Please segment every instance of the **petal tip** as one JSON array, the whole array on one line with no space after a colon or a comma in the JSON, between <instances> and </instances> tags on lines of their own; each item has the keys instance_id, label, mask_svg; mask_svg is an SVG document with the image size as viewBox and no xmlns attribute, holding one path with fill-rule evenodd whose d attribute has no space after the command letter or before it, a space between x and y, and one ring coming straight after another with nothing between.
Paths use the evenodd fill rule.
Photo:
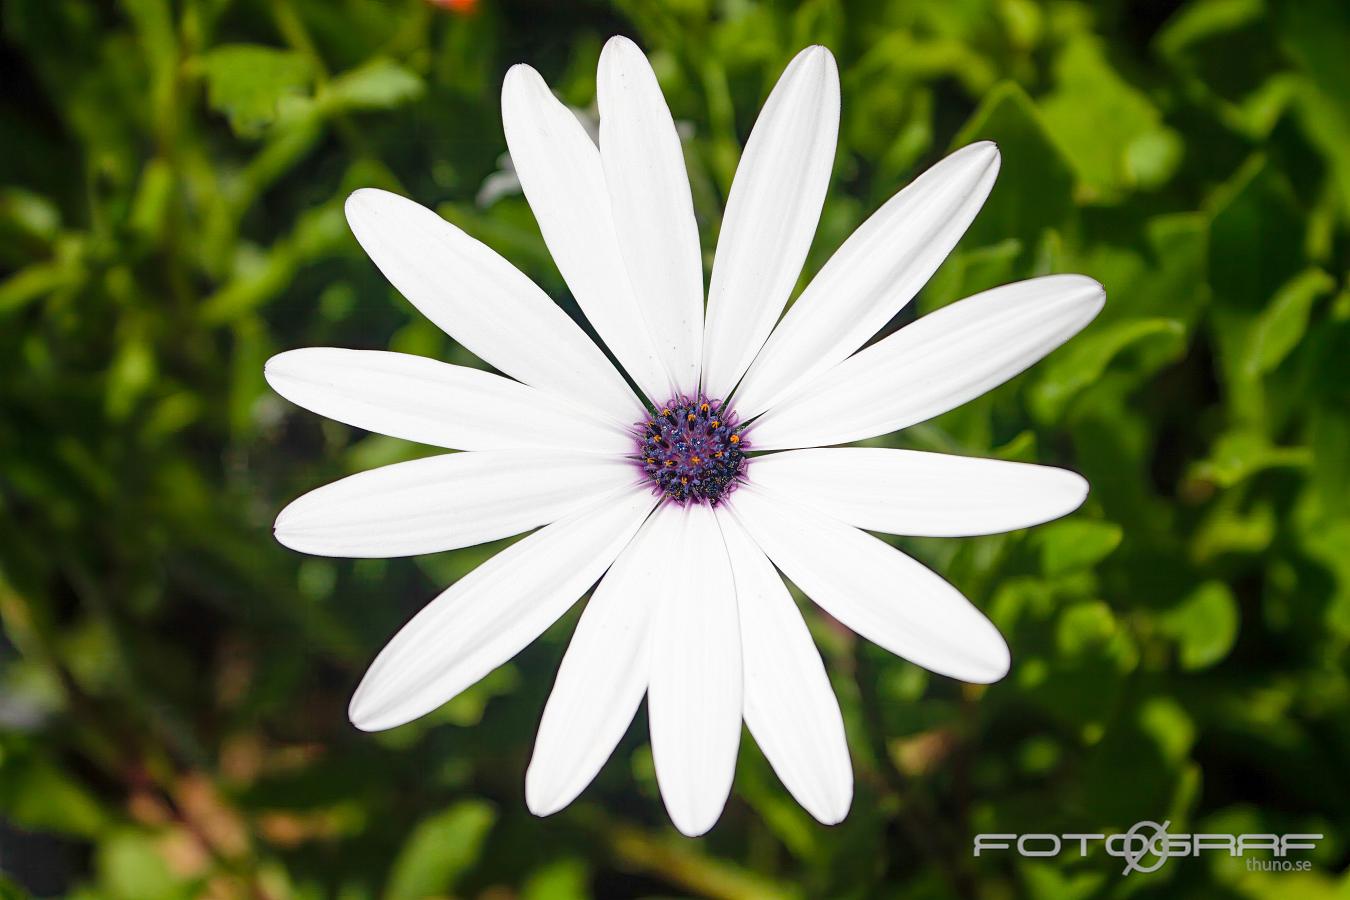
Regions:
<instances>
[{"instance_id":1,"label":"petal tip","mask_svg":"<svg viewBox=\"0 0 1350 900\"><path fill-rule=\"evenodd\" d=\"M264 379L279 395L286 396L283 386L287 379L294 377L294 365L302 350L297 349L282 352L271 357L264 363L263 369Z\"/></svg>"},{"instance_id":2,"label":"petal tip","mask_svg":"<svg viewBox=\"0 0 1350 900\"><path fill-rule=\"evenodd\" d=\"M413 207L422 209L421 205L403 195L387 190L371 187L362 187L351 192L344 202L344 212L349 224L355 233L360 220L369 220L371 216L383 211L396 212L390 208L396 206L406 208Z\"/></svg>"},{"instance_id":3,"label":"petal tip","mask_svg":"<svg viewBox=\"0 0 1350 900\"><path fill-rule=\"evenodd\" d=\"M981 140L965 146L956 151L952 156L963 159L964 165L968 165L976 184L988 179L992 187L992 179L996 178L1001 166L1001 153L997 144L991 140Z\"/></svg>"},{"instance_id":4,"label":"petal tip","mask_svg":"<svg viewBox=\"0 0 1350 900\"><path fill-rule=\"evenodd\" d=\"M292 505L291 503L277 514L272 527L274 538L284 545L288 546L285 539L288 525L288 520L293 519Z\"/></svg>"},{"instance_id":5,"label":"petal tip","mask_svg":"<svg viewBox=\"0 0 1350 900\"><path fill-rule=\"evenodd\" d=\"M532 815L542 818L553 815L567 806L572 800L559 794L556 785L545 785L537 767L532 764L526 771L525 788L525 799L527 808Z\"/></svg>"},{"instance_id":6,"label":"petal tip","mask_svg":"<svg viewBox=\"0 0 1350 900\"><path fill-rule=\"evenodd\" d=\"M822 44L813 44L808 46L799 52L798 56L803 62L828 64L834 62L834 56L828 47Z\"/></svg>"},{"instance_id":7,"label":"petal tip","mask_svg":"<svg viewBox=\"0 0 1350 900\"><path fill-rule=\"evenodd\" d=\"M851 808L852 793L843 798L842 803L834 804L811 813L820 824L831 827L841 824L848 814Z\"/></svg>"},{"instance_id":8,"label":"petal tip","mask_svg":"<svg viewBox=\"0 0 1350 900\"><path fill-rule=\"evenodd\" d=\"M361 731L369 733L381 731L395 727L403 722L390 719L385 708L373 700L368 674L358 686L348 706L348 718L352 725Z\"/></svg>"},{"instance_id":9,"label":"petal tip","mask_svg":"<svg viewBox=\"0 0 1350 900\"><path fill-rule=\"evenodd\" d=\"M973 669L963 680L976 684L993 684L1003 679L1010 672L1011 660L1010 650L1006 642L999 634L997 647L991 647L989 655L981 659L977 668Z\"/></svg>"},{"instance_id":10,"label":"petal tip","mask_svg":"<svg viewBox=\"0 0 1350 900\"><path fill-rule=\"evenodd\" d=\"M718 815L711 817L692 814L685 816L678 816L671 812L672 823L681 834L689 838L700 838L712 829L720 815L720 810Z\"/></svg>"},{"instance_id":11,"label":"petal tip","mask_svg":"<svg viewBox=\"0 0 1350 900\"><path fill-rule=\"evenodd\" d=\"M707 833L716 825L724 810L730 793L729 786L726 793L718 792L720 799L714 799L712 792L702 796L688 796L675 798L675 802L671 802L663 790L662 797L668 815L675 828L686 837L697 838Z\"/></svg>"},{"instance_id":12,"label":"petal tip","mask_svg":"<svg viewBox=\"0 0 1350 900\"><path fill-rule=\"evenodd\" d=\"M607 40L602 50L600 60L603 66L607 54L611 59L617 54L643 53L637 44L631 39L623 35L614 35Z\"/></svg>"},{"instance_id":13,"label":"petal tip","mask_svg":"<svg viewBox=\"0 0 1350 900\"><path fill-rule=\"evenodd\" d=\"M1093 297L1093 304L1094 308L1093 317L1104 307L1106 300L1106 293L1104 285L1094 279L1087 279L1093 284L1095 289Z\"/></svg>"},{"instance_id":14,"label":"petal tip","mask_svg":"<svg viewBox=\"0 0 1350 900\"><path fill-rule=\"evenodd\" d=\"M276 542L292 551L314 555L332 555L323 553L315 543L312 534L307 541L303 521L296 522L298 511L294 508L299 501L294 501L279 512L272 526L273 537Z\"/></svg>"},{"instance_id":15,"label":"petal tip","mask_svg":"<svg viewBox=\"0 0 1350 900\"><path fill-rule=\"evenodd\" d=\"M374 201L381 192L377 189L368 187L355 189L349 194L344 203L344 209L348 216L366 206L369 202Z\"/></svg>"},{"instance_id":16,"label":"petal tip","mask_svg":"<svg viewBox=\"0 0 1350 900\"><path fill-rule=\"evenodd\" d=\"M503 80L503 96L513 91L524 90L534 86L542 81L542 76L531 65L524 63L516 63L509 68Z\"/></svg>"},{"instance_id":17,"label":"petal tip","mask_svg":"<svg viewBox=\"0 0 1350 900\"><path fill-rule=\"evenodd\" d=\"M348 715L350 723L359 730L368 733L376 732L382 730L374 724L373 719L367 716L364 711L360 710L359 711L354 704L348 709Z\"/></svg>"},{"instance_id":18,"label":"petal tip","mask_svg":"<svg viewBox=\"0 0 1350 900\"><path fill-rule=\"evenodd\" d=\"M1071 512L1078 509L1086 500L1090 492L1090 484L1086 478L1079 473L1066 470L1066 481L1068 486L1072 504L1067 512Z\"/></svg>"},{"instance_id":19,"label":"petal tip","mask_svg":"<svg viewBox=\"0 0 1350 900\"><path fill-rule=\"evenodd\" d=\"M360 239L362 226L367 223L374 212L377 204L383 199L381 195L388 193L374 188L365 187L354 190L344 201L344 215L352 232Z\"/></svg>"},{"instance_id":20,"label":"petal tip","mask_svg":"<svg viewBox=\"0 0 1350 900\"><path fill-rule=\"evenodd\" d=\"M1081 305L1085 315L1083 320L1084 324L1095 318L1104 307L1106 299L1106 292L1104 286L1097 280L1085 275L1077 274L1064 275L1065 280L1073 283L1073 289L1071 295L1073 301Z\"/></svg>"},{"instance_id":21,"label":"petal tip","mask_svg":"<svg viewBox=\"0 0 1350 900\"><path fill-rule=\"evenodd\" d=\"M980 140L967 145L965 149L969 154L983 158L992 159L1002 156L997 143L992 140Z\"/></svg>"}]
</instances>

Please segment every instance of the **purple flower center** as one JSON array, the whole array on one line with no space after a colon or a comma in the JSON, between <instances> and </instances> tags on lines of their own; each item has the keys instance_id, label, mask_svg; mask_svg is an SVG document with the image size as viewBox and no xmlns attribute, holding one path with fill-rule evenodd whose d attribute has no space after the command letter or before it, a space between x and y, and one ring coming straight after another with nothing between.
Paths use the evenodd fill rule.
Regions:
<instances>
[{"instance_id":1,"label":"purple flower center","mask_svg":"<svg viewBox=\"0 0 1350 900\"><path fill-rule=\"evenodd\" d=\"M740 483L747 461L747 445L735 412L715 399L707 398L700 394L696 397L676 396L636 424L633 431L637 446L635 458L654 490L680 505L699 502L715 506Z\"/></svg>"}]
</instances>

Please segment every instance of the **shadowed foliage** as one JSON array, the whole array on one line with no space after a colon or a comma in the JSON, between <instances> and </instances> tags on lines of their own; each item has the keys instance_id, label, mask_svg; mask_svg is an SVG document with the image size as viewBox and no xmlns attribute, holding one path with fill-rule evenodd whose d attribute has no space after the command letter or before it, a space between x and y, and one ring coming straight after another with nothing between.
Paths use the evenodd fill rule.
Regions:
<instances>
[{"instance_id":1,"label":"shadowed foliage","mask_svg":"<svg viewBox=\"0 0 1350 900\"><path fill-rule=\"evenodd\" d=\"M4 0L0 5L0 824L0 895L122 900L620 896L1345 898L1350 846L1350 10L1342 0L1063 0L549 3L482 0ZM598 51L611 33L632 35L649 53L681 129L708 256L741 147L771 84L797 49L822 42L839 58L844 109L832 187L802 283L870 212L949 149L982 138L1000 143L1003 171L983 214L914 304L889 329L977 290L1038 274L1081 271L1107 286L1107 308L1081 335L1024 375L954 412L873 443L1052 464L1083 472L1093 492L1074 516L1020 533L962 540L892 539L959 586L1008 636L1014 667L1003 683L977 688L928 674L807 613L843 708L858 785L850 817L826 829L796 806L747 735L727 813L706 839L679 838L660 807L642 713L596 782L568 809L544 821L526 812L522 788L535 728L577 610L519 656L428 717L385 734L363 735L347 724L346 703L368 661L409 615L504 544L394 561L305 558L273 542L270 522L289 499L348 473L431 451L308 415L266 389L262 361L280 350L314 345L391 349L481 366L390 289L347 230L341 202L355 187L378 186L416 198L502 253L578 316L505 161L497 93L511 63L532 62L572 107L592 109ZM1214 853L1126 877L1103 851L1039 859L970 851L975 832L1122 832L1139 820L1170 821L1172 832L1321 832L1308 872L1252 872L1243 860Z\"/></svg>"}]
</instances>

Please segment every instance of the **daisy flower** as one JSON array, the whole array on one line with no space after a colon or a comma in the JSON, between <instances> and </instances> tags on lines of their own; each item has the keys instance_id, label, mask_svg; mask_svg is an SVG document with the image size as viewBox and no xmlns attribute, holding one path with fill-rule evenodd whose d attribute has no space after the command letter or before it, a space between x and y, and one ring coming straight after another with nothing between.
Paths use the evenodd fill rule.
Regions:
<instances>
[{"instance_id":1,"label":"daisy flower","mask_svg":"<svg viewBox=\"0 0 1350 900\"><path fill-rule=\"evenodd\" d=\"M267 380L279 394L316 413L370 431L458 451L356 474L296 499L276 519L277 540L302 552L343 557L393 557L444 551L530 532L448 588L411 619L376 657L350 702L350 721L365 731L393 728L430 712L521 651L592 588L545 707L525 781L527 805L540 816L565 808L597 774L646 698L653 758L661 795L675 827L691 836L713 826L729 795L743 722L791 794L821 823L838 823L852 803L852 772L840 710L818 652L783 577L853 632L931 671L969 682L996 682L1009 668L1009 648L988 618L938 575L868 532L926 536L981 535L1036 525L1076 509L1088 491L1080 475L1049 467L894 449L836 446L887 434L944 413L1015 376L1081 329L1105 302L1100 284L1075 274L1042 277L987 291L931 313L864 348L932 275L976 215L996 178L1000 153L987 141L958 149L888 201L847 239L783 315L812 239L830 178L839 120L838 70L828 49L812 46L794 57L769 96L744 149L727 202L705 299L699 236L680 141L652 68L635 43L617 36L604 47L598 70L599 146L530 66L514 66L504 80L502 107L509 152L548 249L585 315L623 373L541 289L496 253L429 210L392 193L359 189L346 203L349 226L376 266L419 310L497 372L388 352L311 348L282 353L267 362Z\"/></svg>"}]
</instances>

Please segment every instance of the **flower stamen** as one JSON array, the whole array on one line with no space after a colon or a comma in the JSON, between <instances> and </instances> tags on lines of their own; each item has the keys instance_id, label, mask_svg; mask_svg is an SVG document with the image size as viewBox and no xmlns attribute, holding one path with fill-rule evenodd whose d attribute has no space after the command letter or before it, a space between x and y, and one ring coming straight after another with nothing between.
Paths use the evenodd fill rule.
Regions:
<instances>
[{"instance_id":1,"label":"flower stamen","mask_svg":"<svg viewBox=\"0 0 1350 900\"><path fill-rule=\"evenodd\" d=\"M634 426L633 434L637 446L634 458L655 491L680 505L697 502L715 506L740 483L748 460L745 443L734 411L723 407L721 401L710 398L677 396L660 408L659 414L649 416Z\"/></svg>"}]
</instances>

